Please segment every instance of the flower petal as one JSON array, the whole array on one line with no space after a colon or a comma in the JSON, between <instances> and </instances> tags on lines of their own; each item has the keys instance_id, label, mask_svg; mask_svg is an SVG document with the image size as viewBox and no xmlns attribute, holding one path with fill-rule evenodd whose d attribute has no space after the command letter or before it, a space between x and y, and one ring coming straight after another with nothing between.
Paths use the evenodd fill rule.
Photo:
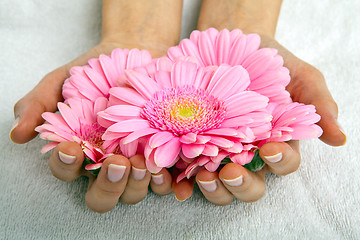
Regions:
<instances>
[{"instance_id":1,"label":"flower petal","mask_svg":"<svg viewBox=\"0 0 360 240\"><path fill-rule=\"evenodd\" d=\"M174 135L172 133L168 132L164 131L166 132L158 132L154 134L154 135L150 137L149 142L149 146L152 148L156 148L163 145L164 144L168 142L174 138Z\"/></svg>"},{"instance_id":2,"label":"flower petal","mask_svg":"<svg viewBox=\"0 0 360 240\"><path fill-rule=\"evenodd\" d=\"M107 131L112 132L131 132L142 129L151 127L150 126L148 121L143 119L134 119L130 120L126 120L121 122L116 123L108 128Z\"/></svg>"},{"instance_id":3,"label":"flower petal","mask_svg":"<svg viewBox=\"0 0 360 240\"><path fill-rule=\"evenodd\" d=\"M188 158L194 158L200 155L203 151L205 147L205 146L203 143L202 145L198 144L182 144L182 153Z\"/></svg>"},{"instance_id":4,"label":"flower petal","mask_svg":"<svg viewBox=\"0 0 360 240\"><path fill-rule=\"evenodd\" d=\"M156 165L159 167L167 167L173 165L176 160L181 149L181 144L178 138L174 138L165 144L159 147L155 150L154 160Z\"/></svg>"}]
</instances>

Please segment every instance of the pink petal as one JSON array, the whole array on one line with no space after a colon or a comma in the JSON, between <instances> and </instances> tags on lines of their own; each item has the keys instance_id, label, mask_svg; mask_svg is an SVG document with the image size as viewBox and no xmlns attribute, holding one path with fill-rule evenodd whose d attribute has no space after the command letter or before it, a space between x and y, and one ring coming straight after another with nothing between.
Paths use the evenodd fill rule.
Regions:
<instances>
[{"instance_id":1,"label":"pink petal","mask_svg":"<svg viewBox=\"0 0 360 240\"><path fill-rule=\"evenodd\" d=\"M220 162L217 163L212 161L209 161L206 165L205 163L205 168L210 172L215 172L219 166L220 164Z\"/></svg>"},{"instance_id":2,"label":"pink petal","mask_svg":"<svg viewBox=\"0 0 360 240\"><path fill-rule=\"evenodd\" d=\"M58 108L63 118L66 122L69 127L75 132L80 129L80 124L79 119L75 116L71 110L66 104L59 102L58 104Z\"/></svg>"},{"instance_id":3,"label":"pink petal","mask_svg":"<svg viewBox=\"0 0 360 240\"><path fill-rule=\"evenodd\" d=\"M211 156L217 156L219 152L219 148L217 146L210 144L206 144L204 149L202 153L202 155Z\"/></svg>"},{"instance_id":4,"label":"pink petal","mask_svg":"<svg viewBox=\"0 0 360 240\"><path fill-rule=\"evenodd\" d=\"M211 161L218 163L222 163L220 162L230 154L225 151L220 151L218 155L214 157L210 157Z\"/></svg>"},{"instance_id":5,"label":"pink petal","mask_svg":"<svg viewBox=\"0 0 360 240\"><path fill-rule=\"evenodd\" d=\"M217 36L215 44L217 63L217 64L228 63L228 59L230 54L230 49L231 45L230 40L230 34L229 30L225 29L224 28Z\"/></svg>"},{"instance_id":6,"label":"pink petal","mask_svg":"<svg viewBox=\"0 0 360 240\"><path fill-rule=\"evenodd\" d=\"M151 55L148 51L144 50L139 51L138 49L133 49L129 51L126 68L128 69L132 69L136 67L143 66L150 63L152 59L151 56Z\"/></svg>"},{"instance_id":7,"label":"pink petal","mask_svg":"<svg viewBox=\"0 0 360 240\"><path fill-rule=\"evenodd\" d=\"M199 50L195 44L194 43L194 42L188 39L184 39L180 42L179 46L182 50L183 54L186 56L193 56L200 61L201 61L201 56L200 58ZM176 56L180 56L179 54Z\"/></svg>"},{"instance_id":8,"label":"pink petal","mask_svg":"<svg viewBox=\"0 0 360 240\"><path fill-rule=\"evenodd\" d=\"M97 113L106 109L108 102L108 101L105 97L101 97L97 99L96 100L94 104L94 113L97 114Z\"/></svg>"},{"instance_id":9,"label":"pink petal","mask_svg":"<svg viewBox=\"0 0 360 240\"><path fill-rule=\"evenodd\" d=\"M105 112L106 113L110 115L121 116L126 116L133 117L140 116L141 111L142 109L136 106L128 105L114 105L116 106L111 106L106 109Z\"/></svg>"},{"instance_id":10,"label":"pink petal","mask_svg":"<svg viewBox=\"0 0 360 240\"><path fill-rule=\"evenodd\" d=\"M159 130L151 128L147 128L139 130L133 132L123 139L123 144L127 144L135 140L144 136L145 136L159 132Z\"/></svg>"},{"instance_id":11,"label":"pink petal","mask_svg":"<svg viewBox=\"0 0 360 240\"><path fill-rule=\"evenodd\" d=\"M173 165L176 160L181 149L181 143L180 143L178 138L174 138L165 144L159 147L155 150L154 160L157 166L162 167L167 167Z\"/></svg>"},{"instance_id":12,"label":"pink petal","mask_svg":"<svg viewBox=\"0 0 360 240\"><path fill-rule=\"evenodd\" d=\"M48 122L53 125L58 127L59 129L68 130L72 131L71 130L61 115L53 113L48 112L44 112L41 116Z\"/></svg>"},{"instance_id":13,"label":"pink petal","mask_svg":"<svg viewBox=\"0 0 360 240\"><path fill-rule=\"evenodd\" d=\"M41 149L41 153L43 153L43 154L51 150L56 147L59 143L60 142L51 142L47 144Z\"/></svg>"},{"instance_id":14,"label":"pink petal","mask_svg":"<svg viewBox=\"0 0 360 240\"><path fill-rule=\"evenodd\" d=\"M107 131L112 132L131 132L142 129L146 128L150 128L149 123L147 120L139 119L134 119L132 120L128 120L116 123L108 128Z\"/></svg>"},{"instance_id":15,"label":"pink petal","mask_svg":"<svg viewBox=\"0 0 360 240\"><path fill-rule=\"evenodd\" d=\"M180 142L184 143L185 144L190 144L195 142L197 138L197 134L191 132L189 133L188 133L184 135L183 134L180 138Z\"/></svg>"},{"instance_id":16,"label":"pink petal","mask_svg":"<svg viewBox=\"0 0 360 240\"><path fill-rule=\"evenodd\" d=\"M129 84L135 88L141 95L150 100L154 95L157 91L161 90L160 86L152 79L147 76L132 70L127 70L126 72L125 70L125 75L128 80Z\"/></svg>"},{"instance_id":17,"label":"pink petal","mask_svg":"<svg viewBox=\"0 0 360 240\"><path fill-rule=\"evenodd\" d=\"M206 134L211 135L228 136L236 136L237 134L237 130L233 128L217 128L219 129L215 129L209 130L203 133Z\"/></svg>"},{"instance_id":18,"label":"pink petal","mask_svg":"<svg viewBox=\"0 0 360 240\"><path fill-rule=\"evenodd\" d=\"M154 152L150 154L149 158L146 158L146 161L145 161L147 169L153 174L155 174L159 172L164 168L162 167L160 167L155 164L154 157Z\"/></svg>"},{"instance_id":19,"label":"pink petal","mask_svg":"<svg viewBox=\"0 0 360 240\"><path fill-rule=\"evenodd\" d=\"M193 144L182 144L182 153L188 158L194 158L200 155L203 151L205 147L205 145Z\"/></svg>"},{"instance_id":20,"label":"pink petal","mask_svg":"<svg viewBox=\"0 0 360 240\"><path fill-rule=\"evenodd\" d=\"M248 125L254 122L254 120L249 116L246 115L242 116L238 116L233 118L227 119L224 120L221 124L222 127L227 128L237 127L244 126Z\"/></svg>"},{"instance_id":21,"label":"pink petal","mask_svg":"<svg viewBox=\"0 0 360 240\"><path fill-rule=\"evenodd\" d=\"M195 63L187 62L180 61L175 63L171 72L171 81L172 87L179 87L187 85L193 85L195 77L196 77L197 70L197 66Z\"/></svg>"},{"instance_id":22,"label":"pink petal","mask_svg":"<svg viewBox=\"0 0 360 240\"><path fill-rule=\"evenodd\" d=\"M210 94L221 99L225 99L231 95L245 90L248 86L250 84L250 80L248 75L245 69L240 66L230 67L226 65L221 65L215 72L211 79L207 89Z\"/></svg>"},{"instance_id":23,"label":"pink petal","mask_svg":"<svg viewBox=\"0 0 360 240\"><path fill-rule=\"evenodd\" d=\"M164 144L168 142L174 138L174 135L172 133L164 131L165 132L158 132L153 135L149 140L149 144L151 148L156 148L163 145Z\"/></svg>"},{"instance_id":24,"label":"pink petal","mask_svg":"<svg viewBox=\"0 0 360 240\"><path fill-rule=\"evenodd\" d=\"M198 44L200 54L205 65L216 65L215 53L214 52L214 47L208 34L202 33L199 38L199 46Z\"/></svg>"},{"instance_id":25,"label":"pink petal","mask_svg":"<svg viewBox=\"0 0 360 240\"><path fill-rule=\"evenodd\" d=\"M256 92L246 91L247 92L242 92L235 94L231 96L225 101L226 109L226 118L231 118L233 117L242 115L256 110L263 109L267 106L268 102L268 98L257 93Z\"/></svg>"},{"instance_id":26,"label":"pink petal","mask_svg":"<svg viewBox=\"0 0 360 240\"><path fill-rule=\"evenodd\" d=\"M234 144L235 145L230 148L227 148L226 151L232 153L239 153L243 150L243 146L242 143L238 142Z\"/></svg>"},{"instance_id":27,"label":"pink petal","mask_svg":"<svg viewBox=\"0 0 360 240\"><path fill-rule=\"evenodd\" d=\"M227 139L226 138L218 137L213 136L209 142L210 143L211 143L217 146L224 148L231 148L234 144L234 142Z\"/></svg>"},{"instance_id":28,"label":"pink petal","mask_svg":"<svg viewBox=\"0 0 360 240\"><path fill-rule=\"evenodd\" d=\"M125 144L124 143L124 139L122 139L119 145L122 153L125 157L129 158L135 155L136 155L137 150L138 146L138 140L135 140L129 143Z\"/></svg>"}]
</instances>

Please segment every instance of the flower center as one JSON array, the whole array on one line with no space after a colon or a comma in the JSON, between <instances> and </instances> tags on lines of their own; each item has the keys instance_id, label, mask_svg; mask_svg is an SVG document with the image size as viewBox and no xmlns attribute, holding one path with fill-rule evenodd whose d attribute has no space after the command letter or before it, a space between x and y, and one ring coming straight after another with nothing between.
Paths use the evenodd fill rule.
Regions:
<instances>
[{"instance_id":1,"label":"flower center","mask_svg":"<svg viewBox=\"0 0 360 240\"><path fill-rule=\"evenodd\" d=\"M191 132L198 133L211 129L218 128L225 117L226 110L224 106L224 102L207 93L205 90L196 88L192 86L184 86L186 87L168 88L160 91L155 94L154 98L146 103L142 111L142 117L148 119L151 126L158 129L171 131L178 136Z\"/></svg>"},{"instance_id":2,"label":"flower center","mask_svg":"<svg viewBox=\"0 0 360 240\"><path fill-rule=\"evenodd\" d=\"M81 128L81 139L88 142L94 147L96 147L102 150L104 150L102 147L104 140L102 140L102 135L105 133L106 129L101 126L97 123L94 123L90 125L83 125Z\"/></svg>"}]
</instances>

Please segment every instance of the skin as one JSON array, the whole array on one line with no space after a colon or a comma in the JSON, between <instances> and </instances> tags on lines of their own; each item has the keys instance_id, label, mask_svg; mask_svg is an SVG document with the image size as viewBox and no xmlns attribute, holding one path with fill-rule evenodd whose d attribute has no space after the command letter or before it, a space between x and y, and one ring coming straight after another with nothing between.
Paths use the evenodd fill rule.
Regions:
<instances>
[{"instance_id":1,"label":"skin","mask_svg":"<svg viewBox=\"0 0 360 240\"><path fill-rule=\"evenodd\" d=\"M170 193L172 189L177 199L183 201L191 197L195 180L199 186L206 199L217 205L227 205L235 198L245 202L252 202L261 198L265 191L265 175L270 172L280 175L286 175L297 170L300 164L299 144L296 140L285 143L267 143L260 150L260 155L267 165L259 172L253 173L239 165L231 163L222 168L220 172L210 172L203 170L197 174L195 179L185 179L178 183L174 181L178 173L170 173L164 169L157 175L163 174L164 182L160 185L155 184L148 171L143 179L137 181L132 175L132 166L141 169L145 169L144 158L138 155L128 159L122 156L107 157L97 179L80 169L84 156L79 145L72 142L61 143L55 149L50 157L49 166L54 176L63 181L72 181L82 175L90 176L89 188L86 197L86 202L89 208L98 212L105 212L114 208L119 200L128 204L134 204L140 201L146 196L149 184L155 193L162 195ZM154 58L164 55L169 47L177 44L180 32L182 1L165 0L155 0L151 1L143 0L136 1L126 0L103 0L103 21L101 42L96 46L71 62L55 70L44 77L34 89L16 103L14 110L15 118L19 118L18 124L11 130L10 137L15 143L26 143L37 135L33 128L43 123L42 113L48 111L52 112L56 111L56 103L63 100L61 94L61 88L64 81L69 75L69 70L72 66L83 65L92 57L97 57L101 54L110 54L114 47L148 49ZM279 54L283 56L285 66L289 68L292 80L287 89L294 101L315 105L322 118L319 124L325 132L320 139L331 146L339 146L345 144L346 138L336 121L338 113L336 104L327 88L323 75L315 68L299 59L279 44L274 38L277 21L282 1L276 0L229 0L225 1L209 0L203 0L198 25L199 30L215 27L220 30L224 28L233 29L238 27L246 33L258 33L262 39L262 47L271 47L279 50ZM122 179L115 183L110 182L107 177L109 163L127 167ZM65 164L59 158L59 151L66 154L77 157L73 164ZM204 189L199 181L216 181L216 191L209 192ZM242 185L235 187L227 184L226 180L234 179L240 176L244 177ZM272 156L281 152L283 158L275 164L266 160L266 156Z\"/></svg>"},{"instance_id":2,"label":"skin","mask_svg":"<svg viewBox=\"0 0 360 240\"><path fill-rule=\"evenodd\" d=\"M151 1L143 0L136 1L128 0L103 0L102 38L99 44L74 60L48 74L39 82L37 86L15 104L14 109L15 119L19 118L18 124L10 131L10 138L16 143L26 143L36 136L35 127L45 122L40 115L44 112L53 112L57 110L56 103L63 100L61 93L63 83L69 76L69 69L74 66L85 65L90 58L97 57L101 54L110 54L114 48L135 48L148 50L154 58L165 55L168 48L178 43L180 32L182 8L182 1L164 0L155 0ZM83 175L89 176L90 182L86 197L87 206L94 211L102 213L110 210L115 207L119 200L128 204L136 204L146 196L149 185L152 191L160 195L169 194L172 190L172 178L170 173L165 169L156 175L163 175L164 180L162 184L156 184L152 179L151 174L147 171L143 180L136 180L132 175L132 166L141 169L146 169L144 157L138 155L128 159L119 155L110 157L105 160L102 168L97 178L81 169L84 156L80 146L73 142L65 142L58 145L54 150L49 161L49 167L54 176L63 181L70 182ZM109 163L127 167L122 179L115 183L110 182L107 177ZM77 157L73 164L64 164L59 157L59 151L68 155Z\"/></svg>"},{"instance_id":3,"label":"skin","mask_svg":"<svg viewBox=\"0 0 360 240\"><path fill-rule=\"evenodd\" d=\"M345 144L346 137L341 128L337 122L338 112L338 108L327 87L324 77L321 72L309 64L299 59L277 42L274 37L282 0L229 0L225 1L209 0L203 0L202 6L198 23L198 30L204 30L213 27L219 30L226 28L230 30L236 28L240 28L246 33L256 33L260 35L262 40L261 47L275 48L284 59L284 64L290 71L291 81L287 88L291 95L293 101L316 105L317 113L321 115L321 121L318 123L322 128L324 132L320 138L323 142L332 146L339 146ZM264 195L265 189L265 175L270 172L279 175L287 175L297 170L301 160L298 141L288 141L290 142L272 143L268 143L261 147L260 155L267 165L261 171L253 173L239 165L232 163L228 164L218 173L213 173L203 170L197 174L196 181L205 197L211 202L217 205L224 205L228 204L235 198L245 202L252 202L258 200ZM207 192L198 181L210 182L215 180L217 186L216 190L212 192ZM243 176L243 184L237 187L233 187L227 184L224 180L234 179ZM275 163L270 162L266 160L266 156L271 156L282 153L282 159ZM192 184L189 180L188 185Z\"/></svg>"}]
</instances>

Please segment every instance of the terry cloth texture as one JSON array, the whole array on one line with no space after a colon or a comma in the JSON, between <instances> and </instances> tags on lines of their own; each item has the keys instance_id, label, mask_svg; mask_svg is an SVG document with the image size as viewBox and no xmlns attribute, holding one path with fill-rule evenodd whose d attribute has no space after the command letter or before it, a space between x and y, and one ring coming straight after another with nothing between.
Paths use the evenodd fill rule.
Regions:
<instances>
[{"instance_id":1,"label":"terry cloth texture","mask_svg":"<svg viewBox=\"0 0 360 240\"><path fill-rule=\"evenodd\" d=\"M359 77L360 67L360 0L341 1L333 0L314 1L310 0L284 0L277 31L277 39L298 57L310 63L322 71L330 89L339 106L339 121L348 135L348 143L343 147L330 147L317 140L301 142L302 162L298 171L285 177L270 175L266 177L267 191L261 200L248 204L236 200L226 207L214 206L205 200L197 187L191 199L184 202L176 201L173 194L162 197L149 193L146 199L133 207L119 203L114 210L104 214L98 214L87 209L84 198L87 188L87 178L82 178L70 183L64 183L54 178L48 168L49 154L41 155L39 150L46 143L38 137L25 145L16 145L9 140L8 136L13 120L13 105L34 86L45 74L71 60L96 44L100 38L101 14L101 0L54 0L50 1L32 0L1 0L0 5L0 99L0 157L1 161L0 178L0 239L360 239L360 179L359 175L360 163L360 123ZM186 37L195 28L201 0L186 0L184 4L184 12L182 37Z\"/></svg>"}]
</instances>

